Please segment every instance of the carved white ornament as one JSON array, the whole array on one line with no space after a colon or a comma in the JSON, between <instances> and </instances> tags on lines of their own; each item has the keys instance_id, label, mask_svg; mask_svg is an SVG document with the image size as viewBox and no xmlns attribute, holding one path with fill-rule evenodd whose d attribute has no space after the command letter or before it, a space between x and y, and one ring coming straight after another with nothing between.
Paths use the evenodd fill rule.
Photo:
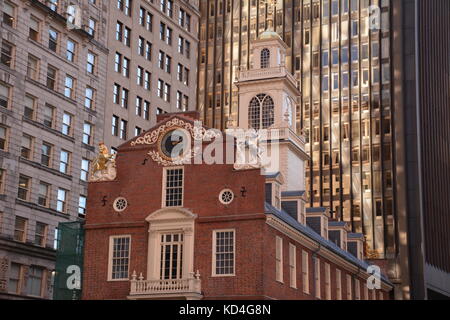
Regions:
<instances>
[{"instance_id":1,"label":"carved white ornament","mask_svg":"<svg viewBox=\"0 0 450 320\"><path fill-rule=\"evenodd\" d=\"M151 158L154 161L163 166L172 166L177 165L190 164L191 163L191 159L198 155L200 151L200 147L196 147L193 149L188 153L187 153L182 157L180 157L176 159L171 160L165 159L161 157L160 153L154 150L149 151L148 154Z\"/></svg>"},{"instance_id":2,"label":"carved white ornament","mask_svg":"<svg viewBox=\"0 0 450 320\"><path fill-rule=\"evenodd\" d=\"M186 130L190 133L194 140L208 140L212 138L220 137L220 133L213 130L207 130L202 126L194 126L190 123L180 119L176 118L168 121L164 124L160 126L156 129L148 133L141 137L136 138L135 140L131 142L131 146L142 145L150 145L154 144L158 142L159 136L165 132L169 129L174 127L181 128Z\"/></svg>"},{"instance_id":3,"label":"carved white ornament","mask_svg":"<svg viewBox=\"0 0 450 320\"><path fill-rule=\"evenodd\" d=\"M119 198L116 198L113 204L113 207L116 212L120 212L124 211L127 207L128 204L126 199L122 197L117 197Z\"/></svg>"},{"instance_id":4,"label":"carved white ornament","mask_svg":"<svg viewBox=\"0 0 450 320\"><path fill-rule=\"evenodd\" d=\"M221 203L226 205L231 203L234 199L234 193L229 189L225 189L221 191L219 195L219 200Z\"/></svg>"}]
</instances>

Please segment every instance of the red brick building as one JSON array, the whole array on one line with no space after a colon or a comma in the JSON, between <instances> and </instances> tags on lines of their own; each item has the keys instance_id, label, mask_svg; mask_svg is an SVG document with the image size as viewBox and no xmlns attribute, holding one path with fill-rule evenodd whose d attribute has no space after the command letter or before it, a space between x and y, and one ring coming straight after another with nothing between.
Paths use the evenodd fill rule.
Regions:
<instances>
[{"instance_id":1,"label":"red brick building","mask_svg":"<svg viewBox=\"0 0 450 320\"><path fill-rule=\"evenodd\" d=\"M240 71L238 79L240 102L239 123L227 126L245 129L267 130L260 142L263 150L273 156L270 163L263 166L258 152L257 163L237 161L244 154L247 161L252 155L252 144L228 138L220 139L221 134L198 125L196 112L159 115L155 127L119 147L115 161L103 148L92 169L85 229L84 269L82 287L84 299L349 299L388 299L392 286L382 274L374 281L368 271L368 264L362 260L364 243L362 235L350 233L346 223L329 221L329 211L325 208L305 209L304 162L308 159L304 150L305 138L295 135L295 101L300 93L294 80L281 62L285 60L286 46L276 34L267 30L253 45L254 69ZM236 157L231 152L231 163L219 164L216 159L230 159L230 150L236 151ZM214 155L216 163L209 163L206 155ZM376 283L375 289L368 289L368 284Z\"/></svg>"},{"instance_id":2,"label":"red brick building","mask_svg":"<svg viewBox=\"0 0 450 320\"><path fill-rule=\"evenodd\" d=\"M355 242L355 255L361 258L362 239L356 235L348 234L344 226L329 226L327 210L322 208L301 213L292 211L305 195L301 192L280 192L283 210L272 205L272 186L283 181L281 174L263 177L259 169L236 170L232 164L188 164L174 167L161 165L149 158L149 151L160 152L161 137L181 123L193 126L194 113L166 115L160 118L158 124L142 136L160 132L154 145L133 145L139 137L119 147L116 162L117 175L113 181L90 182L89 189L88 213L86 221L83 284L83 299L138 299L167 298L214 299L388 299L391 286L383 277L380 290L366 290L367 264L340 248L337 244L350 247L350 243ZM314 229L331 234L332 230L339 230L334 243L314 231Z\"/></svg>"}]
</instances>

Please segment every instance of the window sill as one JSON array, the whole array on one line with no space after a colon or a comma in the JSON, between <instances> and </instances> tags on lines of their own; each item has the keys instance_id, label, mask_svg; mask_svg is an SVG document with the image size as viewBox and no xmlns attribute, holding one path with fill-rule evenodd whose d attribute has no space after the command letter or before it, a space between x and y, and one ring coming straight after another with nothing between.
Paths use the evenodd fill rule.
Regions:
<instances>
[{"instance_id":1,"label":"window sill","mask_svg":"<svg viewBox=\"0 0 450 320\"><path fill-rule=\"evenodd\" d=\"M67 219L67 220L70 219L70 215L67 213L62 213L53 209L49 208L43 207L39 205L26 200L21 200L23 199L16 198L16 203L27 207L31 209L34 209L39 211L44 212L57 216Z\"/></svg>"},{"instance_id":2,"label":"window sill","mask_svg":"<svg viewBox=\"0 0 450 320\"><path fill-rule=\"evenodd\" d=\"M49 88L45 85L27 76L26 75L25 79L30 82L34 84L42 89L47 91L54 95L55 95L64 100L76 106L77 105L77 101L73 99L67 97L62 93L61 93L56 90Z\"/></svg>"},{"instance_id":3,"label":"window sill","mask_svg":"<svg viewBox=\"0 0 450 320\"><path fill-rule=\"evenodd\" d=\"M126 278L122 279L108 279L107 282L128 282L131 280L129 279Z\"/></svg>"},{"instance_id":4,"label":"window sill","mask_svg":"<svg viewBox=\"0 0 450 320\"><path fill-rule=\"evenodd\" d=\"M36 168L41 169L50 173L57 175L66 179L72 181L72 177L73 176L62 173L58 170L45 166L37 162L32 161L21 157L19 157L19 161L25 163L26 163Z\"/></svg>"},{"instance_id":5,"label":"window sill","mask_svg":"<svg viewBox=\"0 0 450 320\"><path fill-rule=\"evenodd\" d=\"M211 277L216 278L225 278L236 277L236 274L222 275L220 275L212 274Z\"/></svg>"},{"instance_id":6,"label":"window sill","mask_svg":"<svg viewBox=\"0 0 450 320\"><path fill-rule=\"evenodd\" d=\"M69 136L66 135L57 130L47 126L41 123L29 118L22 116L22 120L39 128L47 131L74 143L75 141L75 139L73 137Z\"/></svg>"},{"instance_id":7,"label":"window sill","mask_svg":"<svg viewBox=\"0 0 450 320\"><path fill-rule=\"evenodd\" d=\"M84 148L92 152L95 152L95 147L91 145L86 144L82 142L81 144L83 148Z\"/></svg>"}]
</instances>

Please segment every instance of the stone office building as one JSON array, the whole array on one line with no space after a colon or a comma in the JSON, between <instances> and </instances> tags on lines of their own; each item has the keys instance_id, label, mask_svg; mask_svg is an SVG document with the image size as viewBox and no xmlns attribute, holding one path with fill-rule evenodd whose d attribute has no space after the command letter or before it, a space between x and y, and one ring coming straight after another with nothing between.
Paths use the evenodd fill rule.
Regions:
<instances>
[{"instance_id":1,"label":"stone office building","mask_svg":"<svg viewBox=\"0 0 450 320\"><path fill-rule=\"evenodd\" d=\"M70 26L67 21L68 1L4 0L0 3L2 19L0 28L1 38L0 91L0 299L48 299L52 297L51 286L55 255L54 244L58 222L74 221L85 216L89 162L95 154L95 147L103 137L103 127L107 54L106 45L106 24L107 4L98 0L69 1L77 7L79 15L73 20L79 27Z\"/></svg>"},{"instance_id":2,"label":"stone office building","mask_svg":"<svg viewBox=\"0 0 450 320\"><path fill-rule=\"evenodd\" d=\"M109 23L107 35L109 49L106 92L108 108L105 109L104 143L114 151L117 146L146 130L155 124L158 113L194 110L196 106L198 33L199 23L198 1L172 0L110 0Z\"/></svg>"}]
</instances>

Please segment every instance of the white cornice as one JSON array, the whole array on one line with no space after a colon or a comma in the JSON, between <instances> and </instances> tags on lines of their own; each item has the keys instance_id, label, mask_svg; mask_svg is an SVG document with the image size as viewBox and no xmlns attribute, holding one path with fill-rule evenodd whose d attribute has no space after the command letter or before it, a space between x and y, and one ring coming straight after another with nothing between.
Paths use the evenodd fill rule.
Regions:
<instances>
[{"instance_id":1,"label":"white cornice","mask_svg":"<svg viewBox=\"0 0 450 320\"><path fill-rule=\"evenodd\" d=\"M298 242L305 247L316 252L320 256L341 267L342 268L355 275L358 275L365 280L371 275L366 272L367 271L362 269L358 266L340 256L328 249L323 247L318 243L287 224L285 222L273 215L267 215L266 223L275 229L292 239ZM392 287L381 280L382 289L388 291L392 289Z\"/></svg>"}]
</instances>

